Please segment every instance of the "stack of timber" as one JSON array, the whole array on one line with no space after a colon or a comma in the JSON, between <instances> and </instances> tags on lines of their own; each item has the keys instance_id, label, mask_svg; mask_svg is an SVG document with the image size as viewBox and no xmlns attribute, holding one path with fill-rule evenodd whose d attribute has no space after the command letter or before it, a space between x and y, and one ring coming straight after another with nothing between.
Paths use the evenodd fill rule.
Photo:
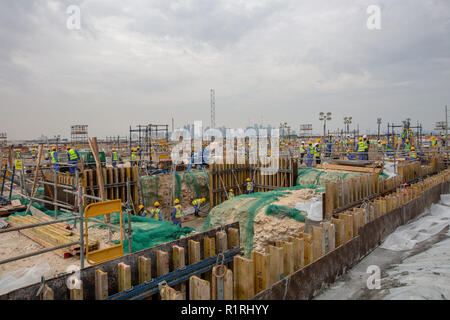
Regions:
<instances>
[{"instance_id":1,"label":"stack of timber","mask_svg":"<svg viewBox=\"0 0 450 320\"><path fill-rule=\"evenodd\" d=\"M26 206L21 203L20 200L11 200L11 203L6 205L0 206L0 216L7 215L14 213L18 211L22 211L27 208L26 207Z\"/></svg>"},{"instance_id":2,"label":"stack of timber","mask_svg":"<svg viewBox=\"0 0 450 320\"><path fill-rule=\"evenodd\" d=\"M75 233L67 228L67 225L63 223L55 223L57 224L46 225L27 229L19 230L18 232L46 248L48 248L73 242L79 241L79 234ZM34 224L51 221L53 221L53 219L49 217L35 217L30 215L22 216L17 215L9 217L8 224L14 227L24 226ZM52 252L64 258L80 254L80 246L78 244L66 248L58 249ZM98 241L89 240L89 250L97 250L99 245Z\"/></svg>"},{"instance_id":3,"label":"stack of timber","mask_svg":"<svg viewBox=\"0 0 450 320\"><path fill-rule=\"evenodd\" d=\"M238 164L235 160L235 164L213 164L209 166L210 206L212 207L217 205L226 200L225 194L232 188L235 195L239 195L245 193L244 185L247 178L251 178L254 184L254 192L264 192L276 189L295 186L298 172L297 163L294 159L282 158L278 158L278 167L275 168L269 164L263 164L259 162L256 164L249 164L247 159L245 164Z\"/></svg>"},{"instance_id":4,"label":"stack of timber","mask_svg":"<svg viewBox=\"0 0 450 320\"><path fill-rule=\"evenodd\" d=\"M130 181L131 195L132 200L137 208L139 197L137 181L138 179L138 172L137 167L127 167L115 168L109 167L107 168L102 168L102 175L106 198L112 200L121 199L123 203L127 201L127 196L126 185L127 179ZM100 189L97 178L97 171L92 169L82 170L79 180L83 187L83 192L88 195L95 196L101 198ZM58 184L65 186L71 186L75 188L76 182L76 178L67 172L65 173L57 173L56 180ZM57 199L73 205L76 197L63 191L63 188L59 187L57 189ZM55 178L53 172L47 172L45 175L45 180L53 183ZM51 197L46 187L45 191L45 195ZM89 204L91 201L87 199L85 205Z\"/></svg>"}]
</instances>

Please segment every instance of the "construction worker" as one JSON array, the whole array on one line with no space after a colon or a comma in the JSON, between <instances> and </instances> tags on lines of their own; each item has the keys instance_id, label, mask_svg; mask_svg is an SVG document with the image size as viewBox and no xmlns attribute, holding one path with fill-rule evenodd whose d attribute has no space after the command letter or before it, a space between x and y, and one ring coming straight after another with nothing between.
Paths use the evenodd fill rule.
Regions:
<instances>
[{"instance_id":1,"label":"construction worker","mask_svg":"<svg viewBox=\"0 0 450 320\"><path fill-rule=\"evenodd\" d=\"M438 147L436 137L434 136L433 135L430 139L431 143L431 147Z\"/></svg>"},{"instance_id":2,"label":"construction worker","mask_svg":"<svg viewBox=\"0 0 450 320\"><path fill-rule=\"evenodd\" d=\"M75 171L77 167L77 164L78 160L80 157L77 151L73 148L69 146L67 146L67 151L69 166L70 174L75 174Z\"/></svg>"},{"instance_id":3,"label":"construction worker","mask_svg":"<svg viewBox=\"0 0 450 320\"><path fill-rule=\"evenodd\" d=\"M363 136L364 146L364 160L369 160L369 149L370 141L368 139L367 135L365 135Z\"/></svg>"},{"instance_id":4,"label":"construction worker","mask_svg":"<svg viewBox=\"0 0 450 320\"><path fill-rule=\"evenodd\" d=\"M354 160L354 156L351 149L349 149L348 148L347 153L346 155L348 160Z\"/></svg>"},{"instance_id":5,"label":"construction worker","mask_svg":"<svg viewBox=\"0 0 450 320\"><path fill-rule=\"evenodd\" d=\"M404 150L403 150L406 157L408 155L411 149L411 147L410 140L408 139L406 139L404 145Z\"/></svg>"},{"instance_id":6,"label":"construction worker","mask_svg":"<svg viewBox=\"0 0 450 320\"><path fill-rule=\"evenodd\" d=\"M150 213L151 216L154 220L163 221L162 216L162 215L161 211L159 207L160 206L159 202L155 202L154 205L154 209L153 207Z\"/></svg>"},{"instance_id":7,"label":"construction worker","mask_svg":"<svg viewBox=\"0 0 450 320\"><path fill-rule=\"evenodd\" d=\"M229 200L233 198L234 197L234 193L233 189L229 189L229 191L226 196L227 196L228 201Z\"/></svg>"},{"instance_id":8,"label":"construction worker","mask_svg":"<svg viewBox=\"0 0 450 320\"><path fill-rule=\"evenodd\" d=\"M254 184L249 177L245 180L247 181L244 185L244 186L246 189L245 194L249 194L254 192Z\"/></svg>"},{"instance_id":9,"label":"construction worker","mask_svg":"<svg viewBox=\"0 0 450 320\"><path fill-rule=\"evenodd\" d=\"M330 157L332 152L332 147L334 142L333 140L333 136L330 132L329 137L327 141L326 148L325 157Z\"/></svg>"},{"instance_id":10,"label":"construction worker","mask_svg":"<svg viewBox=\"0 0 450 320\"><path fill-rule=\"evenodd\" d=\"M321 160L320 158L321 152L320 144L317 142L316 142L313 148L314 157L316 162L316 166L318 164L320 164Z\"/></svg>"},{"instance_id":11,"label":"construction worker","mask_svg":"<svg viewBox=\"0 0 450 320\"><path fill-rule=\"evenodd\" d=\"M312 167L313 156L314 154L314 149L311 141L308 142L307 153L307 167Z\"/></svg>"},{"instance_id":12,"label":"construction worker","mask_svg":"<svg viewBox=\"0 0 450 320\"><path fill-rule=\"evenodd\" d=\"M22 170L22 164L21 151L20 149L16 149L15 152L16 152L15 157L15 169L18 170Z\"/></svg>"},{"instance_id":13,"label":"construction worker","mask_svg":"<svg viewBox=\"0 0 450 320\"><path fill-rule=\"evenodd\" d=\"M204 198L200 198L202 199L196 199L192 201L192 204L194 208L194 212L195 216L199 217L199 212L198 214L201 205L207 200Z\"/></svg>"},{"instance_id":14,"label":"construction worker","mask_svg":"<svg viewBox=\"0 0 450 320\"><path fill-rule=\"evenodd\" d=\"M442 133L441 136L441 144L444 149L446 146L447 136Z\"/></svg>"},{"instance_id":15,"label":"construction worker","mask_svg":"<svg viewBox=\"0 0 450 320\"><path fill-rule=\"evenodd\" d=\"M407 158L408 161L414 161L418 159L418 156L415 150L415 147L411 147L409 154Z\"/></svg>"},{"instance_id":16,"label":"construction worker","mask_svg":"<svg viewBox=\"0 0 450 320\"><path fill-rule=\"evenodd\" d=\"M299 157L300 164L303 164L303 159L306 154L305 142L303 141L302 140L300 147L299 145L300 159Z\"/></svg>"},{"instance_id":17,"label":"construction worker","mask_svg":"<svg viewBox=\"0 0 450 320\"><path fill-rule=\"evenodd\" d=\"M131 151L130 162L131 166L135 166L136 164L136 149L134 148L131 149L132 153Z\"/></svg>"},{"instance_id":18,"label":"construction worker","mask_svg":"<svg viewBox=\"0 0 450 320\"><path fill-rule=\"evenodd\" d=\"M143 205L139 205L138 208L138 215L144 217L148 216L148 212L147 211L144 207Z\"/></svg>"},{"instance_id":19,"label":"construction worker","mask_svg":"<svg viewBox=\"0 0 450 320\"><path fill-rule=\"evenodd\" d=\"M36 158L36 149L33 147L31 151L32 160L35 160Z\"/></svg>"},{"instance_id":20,"label":"construction worker","mask_svg":"<svg viewBox=\"0 0 450 320\"><path fill-rule=\"evenodd\" d=\"M363 141L363 137L359 137L358 139L359 141L357 145L357 149L356 150L358 153L358 159L361 160L365 160L365 142Z\"/></svg>"},{"instance_id":21,"label":"construction worker","mask_svg":"<svg viewBox=\"0 0 450 320\"><path fill-rule=\"evenodd\" d=\"M393 147L385 141L383 141L382 144L383 148L384 146L384 151L388 157L392 157L393 155Z\"/></svg>"},{"instance_id":22,"label":"construction worker","mask_svg":"<svg viewBox=\"0 0 450 320\"><path fill-rule=\"evenodd\" d=\"M180 203L179 199L175 199L174 203L174 207L172 213L172 220L175 226L176 225L177 225L181 227L181 220L182 212Z\"/></svg>"},{"instance_id":23,"label":"construction worker","mask_svg":"<svg viewBox=\"0 0 450 320\"><path fill-rule=\"evenodd\" d=\"M54 172L59 172L59 160L58 155L56 149L57 148L53 146L51 149L52 151L50 153L51 162L54 170L56 171Z\"/></svg>"},{"instance_id":24,"label":"construction worker","mask_svg":"<svg viewBox=\"0 0 450 320\"><path fill-rule=\"evenodd\" d=\"M115 148L113 148L112 151L112 166L115 168L117 168L118 156L117 152Z\"/></svg>"}]
</instances>

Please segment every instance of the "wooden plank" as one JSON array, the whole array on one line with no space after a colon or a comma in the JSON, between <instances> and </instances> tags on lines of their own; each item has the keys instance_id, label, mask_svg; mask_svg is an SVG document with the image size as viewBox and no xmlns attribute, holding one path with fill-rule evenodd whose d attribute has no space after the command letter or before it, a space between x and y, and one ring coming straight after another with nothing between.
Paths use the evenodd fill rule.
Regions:
<instances>
[{"instance_id":1,"label":"wooden plank","mask_svg":"<svg viewBox=\"0 0 450 320\"><path fill-rule=\"evenodd\" d=\"M300 269L304 266L304 239L296 237L290 237L292 236L288 237L288 241L292 243L293 245L293 250L294 270L296 271Z\"/></svg>"},{"instance_id":2,"label":"wooden plank","mask_svg":"<svg viewBox=\"0 0 450 320\"><path fill-rule=\"evenodd\" d=\"M186 300L183 298L183 294L175 289L168 286L163 286L165 287L161 288L160 297L161 295L161 300Z\"/></svg>"},{"instance_id":3,"label":"wooden plank","mask_svg":"<svg viewBox=\"0 0 450 320\"><path fill-rule=\"evenodd\" d=\"M184 247L176 246L176 245L172 247L172 251L173 269L176 270L185 267L186 263L185 256L185 252ZM186 284L184 281L183 283L176 285L174 288L182 293L184 299L186 299Z\"/></svg>"},{"instance_id":4,"label":"wooden plank","mask_svg":"<svg viewBox=\"0 0 450 320\"><path fill-rule=\"evenodd\" d=\"M225 267L218 266L214 266L212 270L212 274L211 293L212 300L233 300L234 289L233 286L233 272L229 269Z\"/></svg>"},{"instance_id":5,"label":"wooden plank","mask_svg":"<svg viewBox=\"0 0 450 320\"><path fill-rule=\"evenodd\" d=\"M276 241L276 246L279 247L283 248L283 271L284 277L288 276L294 272L294 255L293 244L290 242L280 241Z\"/></svg>"},{"instance_id":6,"label":"wooden plank","mask_svg":"<svg viewBox=\"0 0 450 320\"><path fill-rule=\"evenodd\" d=\"M252 260L247 259L240 256L234 256L234 300L247 300L251 299L254 295L254 264Z\"/></svg>"},{"instance_id":7,"label":"wooden plank","mask_svg":"<svg viewBox=\"0 0 450 320\"><path fill-rule=\"evenodd\" d=\"M169 273L169 256L167 252L161 250L157 250L157 277L159 277L168 273Z\"/></svg>"},{"instance_id":8,"label":"wooden plank","mask_svg":"<svg viewBox=\"0 0 450 320\"><path fill-rule=\"evenodd\" d=\"M200 261L201 257L200 256L201 253L200 242L195 241L193 240L189 240L188 243L188 254L189 264L192 264L196 262Z\"/></svg>"},{"instance_id":9,"label":"wooden plank","mask_svg":"<svg viewBox=\"0 0 450 320\"><path fill-rule=\"evenodd\" d=\"M139 283L141 283L152 280L151 279L151 258L148 258L144 256L139 256L138 259L138 265L139 279Z\"/></svg>"},{"instance_id":10,"label":"wooden plank","mask_svg":"<svg viewBox=\"0 0 450 320\"><path fill-rule=\"evenodd\" d=\"M254 263L254 286L255 286L254 290L255 294L256 294L268 288L270 279L270 272L269 256L268 254L254 251L252 251L251 256Z\"/></svg>"},{"instance_id":11,"label":"wooden plank","mask_svg":"<svg viewBox=\"0 0 450 320\"><path fill-rule=\"evenodd\" d=\"M317 260L325 254L325 245L324 232L322 227L315 226L311 226L312 244L313 244L312 251L313 257L313 261Z\"/></svg>"},{"instance_id":12,"label":"wooden plank","mask_svg":"<svg viewBox=\"0 0 450 320\"><path fill-rule=\"evenodd\" d=\"M339 214L339 219L342 219L344 222L344 241L346 242L350 241L353 237L353 216L348 214L342 213Z\"/></svg>"},{"instance_id":13,"label":"wooden plank","mask_svg":"<svg viewBox=\"0 0 450 320\"><path fill-rule=\"evenodd\" d=\"M331 218L331 222L334 226L335 230L335 242L337 248L345 243L345 235L344 220L341 219Z\"/></svg>"},{"instance_id":14,"label":"wooden plank","mask_svg":"<svg viewBox=\"0 0 450 320\"><path fill-rule=\"evenodd\" d=\"M334 224L333 224L329 222L321 222L321 224L320 224L324 231L324 241L325 249L324 254L326 254L331 251L333 251L336 247L336 237L335 233L336 233Z\"/></svg>"},{"instance_id":15,"label":"wooden plank","mask_svg":"<svg viewBox=\"0 0 450 320\"><path fill-rule=\"evenodd\" d=\"M236 228L229 228L228 231L228 248L231 248L229 249L236 247L240 245L239 232L240 231Z\"/></svg>"},{"instance_id":16,"label":"wooden plank","mask_svg":"<svg viewBox=\"0 0 450 320\"><path fill-rule=\"evenodd\" d=\"M224 231L220 231L216 233L216 252L218 253L222 253L226 251L228 247L228 240L227 233Z\"/></svg>"},{"instance_id":17,"label":"wooden plank","mask_svg":"<svg viewBox=\"0 0 450 320\"><path fill-rule=\"evenodd\" d=\"M312 237L310 234L301 232L296 235L304 240L304 265L306 266L313 262L312 245Z\"/></svg>"},{"instance_id":18,"label":"wooden plank","mask_svg":"<svg viewBox=\"0 0 450 320\"><path fill-rule=\"evenodd\" d=\"M119 292L130 289L131 287L131 270L130 266L122 262L121 261L118 265L118 284Z\"/></svg>"},{"instance_id":19,"label":"wooden plank","mask_svg":"<svg viewBox=\"0 0 450 320\"><path fill-rule=\"evenodd\" d=\"M105 272L100 268L95 270L95 299L98 300L102 300L108 297L108 276L107 272Z\"/></svg>"},{"instance_id":20,"label":"wooden plank","mask_svg":"<svg viewBox=\"0 0 450 320\"><path fill-rule=\"evenodd\" d=\"M204 258L207 258L212 257L216 255L215 248L215 238L211 238L206 236L203 238L204 250ZM206 271L204 275L204 279L210 282L212 281L212 271Z\"/></svg>"},{"instance_id":21,"label":"wooden plank","mask_svg":"<svg viewBox=\"0 0 450 320\"><path fill-rule=\"evenodd\" d=\"M210 286L210 282L203 280L196 276L191 276L189 280L189 296L190 300L210 300L211 295L210 294L211 289Z\"/></svg>"},{"instance_id":22,"label":"wooden plank","mask_svg":"<svg viewBox=\"0 0 450 320\"><path fill-rule=\"evenodd\" d=\"M269 256L269 286L275 283L284 278L284 259L283 261L284 252L283 248L267 245L266 248L266 252Z\"/></svg>"},{"instance_id":23,"label":"wooden plank","mask_svg":"<svg viewBox=\"0 0 450 320\"><path fill-rule=\"evenodd\" d=\"M374 173L374 172L378 173L383 169L379 168L363 167L351 166L332 164L319 164L321 165L317 165L317 169L330 170L348 171L353 172L355 172Z\"/></svg>"}]
</instances>

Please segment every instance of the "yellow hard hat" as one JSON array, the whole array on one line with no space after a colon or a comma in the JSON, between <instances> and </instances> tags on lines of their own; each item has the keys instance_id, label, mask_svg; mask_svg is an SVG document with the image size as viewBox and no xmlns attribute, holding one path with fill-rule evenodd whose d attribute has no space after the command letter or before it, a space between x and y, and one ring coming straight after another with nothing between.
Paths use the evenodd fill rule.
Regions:
<instances>
[{"instance_id":1,"label":"yellow hard hat","mask_svg":"<svg viewBox=\"0 0 450 320\"><path fill-rule=\"evenodd\" d=\"M246 181L251 181L251 179L249 178L247 178Z\"/></svg>"},{"instance_id":2,"label":"yellow hard hat","mask_svg":"<svg viewBox=\"0 0 450 320\"><path fill-rule=\"evenodd\" d=\"M353 140L350 140L349 143L352 144L353 142Z\"/></svg>"},{"instance_id":3,"label":"yellow hard hat","mask_svg":"<svg viewBox=\"0 0 450 320\"><path fill-rule=\"evenodd\" d=\"M233 192L233 189L229 189L229 192Z\"/></svg>"},{"instance_id":4,"label":"yellow hard hat","mask_svg":"<svg viewBox=\"0 0 450 320\"><path fill-rule=\"evenodd\" d=\"M353 150L349 149L347 151L348 153L352 151Z\"/></svg>"},{"instance_id":5,"label":"yellow hard hat","mask_svg":"<svg viewBox=\"0 0 450 320\"><path fill-rule=\"evenodd\" d=\"M50 149L55 150L56 150L56 146L55 148L54 146Z\"/></svg>"},{"instance_id":6,"label":"yellow hard hat","mask_svg":"<svg viewBox=\"0 0 450 320\"><path fill-rule=\"evenodd\" d=\"M201 202L205 202L206 200L206 198L201 198Z\"/></svg>"},{"instance_id":7,"label":"yellow hard hat","mask_svg":"<svg viewBox=\"0 0 450 320\"><path fill-rule=\"evenodd\" d=\"M307 144L312 145L312 142L310 141L307 142L309 143Z\"/></svg>"},{"instance_id":8,"label":"yellow hard hat","mask_svg":"<svg viewBox=\"0 0 450 320\"><path fill-rule=\"evenodd\" d=\"M382 144L385 145L386 143L386 141L383 141Z\"/></svg>"},{"instance_id":9,"label":"yellow hard hat","mask_svg":"<svg viewBox=\"0 0 450 320\"><path fill-rule=\"evenodd\" d=\"M115 147L114 149L113 147L112 151L116 151Z\"/></svg>"},{"instance_id":10,"label":"yellow hard hat","mask_svg":"<svg viewBox=\"0 0 450 320\"><path fill-rule=\"evenodd\" d=\"M364 139L361 137L360 136L358 140L361 141Z\"/></svg>"},{"instance_id":11,"label":"yellow hard hat","mask_svg":"<svg viewBox=\"0 0 450 320\"><path fill-rule=\"evenodd\" d=\"M178 204L180 202L179 199L175 199L174 202L176 204Z\"/></svg>"},{"instance_id":12,"label":"yellow hard hat","mask_svg":"<svg viewBox=\"0 0 450 320\"><path fill-rule=\"evenodd\" d=\"M139 205L138 208L140 210L144 208L144 206L143 205Z\"/></svg>"},{"instance_id":13,"label":"yellow hard hat","mask_svg":"<svg viewBox=\"0 0 450 320\"><path fill-rule=\"evenodd\" d=\"M139 145L137 148L138 149L140 149Z\"/></svg>"},{"instance_id":14,"label":"yellow hard hat","mask_svg":"<svg viewBox=\"0 0 450 320\"><path fill-rule=\"evenodd\" d=\"M156 207L158 207L160 205L159 202L155 202L154 205Z\"/></svg>"},{"instance_id":15,"label":"yellow hard hat","mask_svg":"<svg viewBox=\"0 0 450 320\"><path fill-rule=\"evenodd\" d=\"M317 143L320 142L321 139L319 137L316 141Z\"/></svg>"},{"instance_id":16,"label":"yellow hard hat","mask_svg":"<svg viewBox=\"0 0 450 320\"><path fill-rule=\"evenodd\" d=\"M405 142L408 143L409 143L409 139L406 139Z\"/></svg>"},{"instance_id":17,"label":"yellow hard hat","mask_svg":"<svg viewBox=\"0 0 450 320\"><path fill-rule=\"evenodd\" d=\"M71 147L70 146L66 146L66 149L70 149Z\"/></svg>"},{"instance_id":18,"label":"yellow hard hat","mask_svg":"<svg viewBox=\"0 0 450 320\"><path fill-rule=\"evenodd\" d=\"M411 147L411 150L414 151L415 151L415 147Z\"/></svg>"}]
</instances>

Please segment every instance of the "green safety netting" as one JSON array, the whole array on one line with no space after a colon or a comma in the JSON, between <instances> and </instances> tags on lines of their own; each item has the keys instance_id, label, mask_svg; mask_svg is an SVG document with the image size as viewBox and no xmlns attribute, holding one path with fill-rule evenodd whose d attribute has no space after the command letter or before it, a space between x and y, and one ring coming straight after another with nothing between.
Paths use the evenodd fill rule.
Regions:
<instances>
[{"instance_id":1,"label":"green safety netting","mask_svg":"<svg viewBox=\"0 0 450 320\"><path fill-rule=\"evenodd\" d=\"M294 190L305 189L301 186L290 187L267 192L261 192L245 195L237 196L218 205L213 208L207 217L202 229L204 231L220 226L225 225L233 221L239 221L240 227L240 241L244 246L244 251L246 256L250 256L251 251L253 250L254 220L256 215L265 207L267 207L264 212L268 215L280 217L288 216L299 221L304 221L305 217L299 210L282 206L273 205L273 203L290 194Z\"/></svg>"},{"instance_id":2,"label":"green safety netting","mask_svg":"<svg viewBox=\"0 0 450 320\"><path fill-rule=\"evenodd\" d=\"M135 252L175 240L185 236L195 230L194 228L177 226L167 221L158 221L151 218L138 216L131 216L132 240L132 252ZM116 225L120 225L119 217L119 213L115 213L110 216L111 218L110 223ZM128 239L125 238L123 248L125 253L129 253L129 244ZM108 228L101 224L93 224L88 227L90 228L94 227L101 228ZM126 227L128 223L128 216L123 214L123 222ZM113 243L121 243L118 240Z\"/></svg>"},{"instance_id":3,"label":"green safety netting","mask_svg":"<svg viewBox=\"0 0 450 320\"><path fill-rule=\"evenodd\" d=\"M347 179L363 175L365 173L354 172L350 173L335 171L328 171L320 170L312 168L299 168L298 171L298 175L296 183L297 186L301 185L304 186L325 186L326 183L338 182L338 181Z\"/></svg>"},{"instance_id":4,"label":"green safety netting","mask_svg":"<svg viewBox=\"0 0 450 320\"><path fill-rule=\"evenodd\" d=\"M305 218L306 212L301 211L295 208L291 208L286 206L274 205L273 204L266 207L265 213L268 215L274 216L279 218L288 217L301 222L305 222Z\"/></svg>"},{"instance_id":5,"label":"green safety netting","mask_svg":"<svg viewBox=\"0 0 450 320\"><path fill-rule=\"evenodd\" d=\"M204 197L208 199L209 197L209 171L201 169L200 170L188 172L184 173L182 179L180 179L179 185L179 189L181 192L181 183L185 184L195 195L196 198L200 198ZM179 199L181 194L176 194Z\"/></svg>"}]
</instances>

